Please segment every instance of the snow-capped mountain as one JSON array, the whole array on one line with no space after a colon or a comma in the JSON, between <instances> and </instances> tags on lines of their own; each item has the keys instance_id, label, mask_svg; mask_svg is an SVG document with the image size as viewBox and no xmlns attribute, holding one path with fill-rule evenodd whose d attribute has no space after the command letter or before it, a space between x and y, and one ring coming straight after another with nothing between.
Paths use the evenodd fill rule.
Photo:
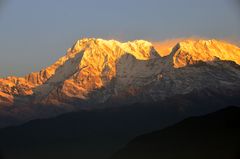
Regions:
<instances>
[{"instance_id":1,"label":"snow-capped mountain","mask_svg":"<svg viewBox=\"0 0 240 159\"><path fill-rule=\"evenodd\" d=\"M215 92L228 95L235 92L239 92L240 88L240 48L231 44L225 42L214 40L185 40L176 44L168 54L163 54L155 49L153 44L143 40L139 40L123 43L113 40L94 39L92 38L79 40L69 49L65 55L52 65L38 72L32 73L24 77L8 77L0 80L0 105L4 106L33 104L66 106L95 104L113 102L125 103L132 102L149 102L162 100L175 95L187 94L194 91L209 90L209 94Z\"/></svg>"}]
</instances>

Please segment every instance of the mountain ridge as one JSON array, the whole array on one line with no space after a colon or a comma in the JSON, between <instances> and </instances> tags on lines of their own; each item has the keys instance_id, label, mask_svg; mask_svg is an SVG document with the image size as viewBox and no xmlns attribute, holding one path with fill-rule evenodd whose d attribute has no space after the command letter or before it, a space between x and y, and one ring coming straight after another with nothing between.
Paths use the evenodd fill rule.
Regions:
<instances>
[{"instance_id":1,"label":"mountain ridge","mask_svg":"<svg viewBox=\"0 0 240 159\"><path fill-rule=\"evenodd\" d=\"M138 40L122 43L115 40L107 40L91 38L76 41L63 57L59 58L54 64L38 72L31 73L23 77L9 77L0 79L0 107L2 107L0 114L4 107L11 110L6 113L16 112L20 107L25 107L26 114L34 112L29 105L53 106L57 106L56 108L63 108L69 111L78 108L84 108L89 107L91 110L91 105L114 103L117 105L128 104L138 102L149 102L160 101L176 95L188 94L195 91L200 91L209 90L209 94L212 95L211 91L221 93L226 95L226 92L233 95L240 90L240 71L239 67L240 61L240 49L236 46L222 41L214 40L184 40L176 44L168 55L164 56L160 53L156 51L154 44L143 40Z\"/></svg>"}]
</instances>

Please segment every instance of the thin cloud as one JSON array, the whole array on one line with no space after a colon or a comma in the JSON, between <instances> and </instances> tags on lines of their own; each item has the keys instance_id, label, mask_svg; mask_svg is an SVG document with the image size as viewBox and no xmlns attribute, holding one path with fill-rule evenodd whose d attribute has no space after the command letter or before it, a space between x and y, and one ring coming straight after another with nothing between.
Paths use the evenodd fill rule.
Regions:
<instances>
[{"instance_id":1,"label":"thin cloud","mask_svg":"<svg viewBox=\"0 0 240 159\"><path fill-rule=\"evenodd\" d=\"M174 46L178 43L182 41L191 40L205 39L206 38L194 37L191 37L187 38L179 38L169 39L162 41L158 41L152 42L154 47L156 50L160 55L161 56L163 57L169 55L171 52Z\"/></svg>"},{"instance_id":2,"label":"thin cloud","mask_svg":"<svg viewBox=\"0 0 240 159\"><path fill-rule=\"evenodd\" d=\"M161 41L156 41L152 42L153 45L155 49L162 57L166 56L170 54L174 46L176 46L177 43L189 40L210 40L215 38L210 38L198 37L194 36L196 37L180 38L169 39ZM215 39L217 40L225 42L230 43L239 47L240 47L240 41L238 39L231 37L227 37L229 38L219 39Z\"/></svg>"}]
</instances>

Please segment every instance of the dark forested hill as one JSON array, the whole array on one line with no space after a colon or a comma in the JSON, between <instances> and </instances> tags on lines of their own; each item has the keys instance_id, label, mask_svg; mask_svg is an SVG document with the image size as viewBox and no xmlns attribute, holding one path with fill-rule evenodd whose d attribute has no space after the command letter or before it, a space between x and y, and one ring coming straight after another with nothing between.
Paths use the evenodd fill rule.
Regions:
<instances>
[{"instance_id":1,"label":"dark forested hill","mask_svg":"<svg viewBox=\"0 0 240 159\"><path fill-rule=\"evenodd\" d=\"M175 125L162 130L158 131L138 137L133 140L124 148L113 156L112 159L240 159L240 107L229 107L227 108L205 116L195 117L189 118Z\"/></svg>"}]
</instances>

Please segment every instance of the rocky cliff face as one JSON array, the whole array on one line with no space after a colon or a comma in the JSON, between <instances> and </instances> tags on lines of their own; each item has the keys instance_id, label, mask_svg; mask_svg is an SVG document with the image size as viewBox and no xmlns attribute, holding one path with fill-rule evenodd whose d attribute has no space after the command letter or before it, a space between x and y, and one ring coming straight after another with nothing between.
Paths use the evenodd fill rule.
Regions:
<instances>
[{"instance_id":1,"label":"rocky cliff face","mask_svg":"<svg viewBox=\"0 0 240 159\"><path fill-rule=\"evenodd\" d=\"M78 41L67 51L66 55L61 58L54 64L39 72L32 73L24 77L9 77L4 79L0 79L0 105L5 106L9 106L17 103L26 104L56 105L71 106L75 104L80 105L85 105L89 103L93 104L112 102L142 102L157 101L179 94L186 94L198 90L209 89L223 94L240 90L240 48L222 41L212 40L188 40L178 43L169 54L164 53L164 57L154 49L154 45L149 42L141 40L137 40L132 42L122 43L114 40L90 39L83 39Z\"/></svg>"}]
</instances>

